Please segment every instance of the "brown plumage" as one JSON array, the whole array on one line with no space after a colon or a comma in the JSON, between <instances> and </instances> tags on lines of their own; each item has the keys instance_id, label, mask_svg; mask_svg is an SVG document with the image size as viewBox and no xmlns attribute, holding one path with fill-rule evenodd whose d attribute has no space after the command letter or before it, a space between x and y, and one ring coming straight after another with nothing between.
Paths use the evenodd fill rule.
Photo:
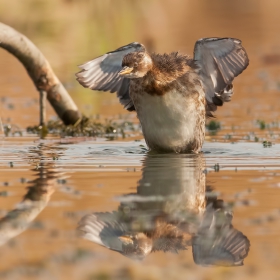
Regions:
<instances>
[{"instance_id":1,"label":"brown plumage","mask_svg":"<svg viewBox=\"0 0 280 280\"><path fill-rule=\"evenodd\" d=\"M153 242L153 247L151 252L159 251L177 253L181 250L187 250L188 247L191 246L191 237L190 233L186 232L180 228L180 223L173 224L168 222L168 218L158 217L155 222L155 227L152 231L147 233L147 235Z\"/></svg>"},{"instance_id":2,"label":"brown plumage","mask_svg":"<svg viewBox=\"0 0 280 280\"><path fill-rule=\"evenodd\" d=\"M149 54L143 45L136 43L132 43L81 65L82 70L76 74L78 80L83 86L96 90L116 92L121 103L129 111L136 111L141 124L146 142L150 149L162 152L173 152L180 153L191 152L198 153L203 145L205 130L205 116L212 116L212 112L224 103L230 101L233 93L232 81L237 76L248 66L249 62L246 52L238 39L228 38L205 38L197 41L195 45L193 58L175 52L168 54Z\"/></svg>"}]
</instances>

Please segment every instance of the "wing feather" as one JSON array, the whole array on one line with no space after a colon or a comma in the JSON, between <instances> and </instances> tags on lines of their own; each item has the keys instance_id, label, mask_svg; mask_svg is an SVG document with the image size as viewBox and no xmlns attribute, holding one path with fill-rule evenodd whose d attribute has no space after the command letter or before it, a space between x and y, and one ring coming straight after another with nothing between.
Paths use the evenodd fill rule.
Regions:
<instances>
[{"instance_id":1,"label":"wing feather","mask_svg":"<svg viewBox=\"0 0 280 280\"><path fill-rule=\"evenodd\" d=\"M232 215L226 211L222 210L215 210L210 203L207 207L201 224L198 229L197 233L193 238L192 242L193 256L195 263L202 265L238 266L242 265L249 252L250 246L250 242L246 236L241 232L232 227Z\"/></svg>"},{"instance_id":2,"label":"wing feather","mask_svg":"<svg viewBox=\"0 0 280 280\"><path fill-rule=\"evenodd\" d=\"M118 217L116 212L106 212L104 213L95 213L87 215L80 220L78 227L78 231L79 235L83 238L91 241L100 245L116 251L122 252L122 242L117 238L124 234L126 230L124 224L118 222Z\"/></svg>"},{"instance_id":3,"label":"wing feather","mask_svg":"<svg viewBox=\"0 0 280 280\"><path fill-rule=\"evenodd\" d=\"M117 76L119 72L122 68L122 61L124 56L129 53L139 51L145 51L145 47L143 45L136 42L127 45L119 48L114 51L109 52L93 60L86 62L78 67L82 70L76 74L77 79L80 84L85 87L94 90L116 92L121 104L128 110L133 110L134 108L133 103L129 95L129 79Z\"/></svg>"},{"instance_id":4,"label":"wing feather","mask_svg":"<svg viewBox=\"0 0 280 280\"><path fill-rule=\"evenodd\" d=\"M246 52L242 45L240 40L232 38L219 38L215 37L213 38L204 38L197 41L194 50L194 62L197 72L200 76L205 88L205 93L207 102L212 109L216 109L215 105L219 106L221 105L218 99L220 99L222 103L231 99L223 100L223 92L230 86L232 90L231 84L235 78L245 70L249 64L249 60ZM230 93L233 94L233 89Z\"/></svg>"}]
</instances>

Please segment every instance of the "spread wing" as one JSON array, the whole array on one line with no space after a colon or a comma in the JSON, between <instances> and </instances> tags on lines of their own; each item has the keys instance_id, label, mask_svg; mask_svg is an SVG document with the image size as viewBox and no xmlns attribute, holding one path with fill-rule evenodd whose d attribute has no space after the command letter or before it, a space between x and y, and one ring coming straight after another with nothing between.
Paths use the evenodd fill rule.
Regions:
<instances>
[{"instance_id":1,"label":"spread wing","mask_svg":"<svg viewBox=\"0 0 280 280\"><path fill-rule=\"evenodd\" d=\"M230 101L233 90L232 85L233 79L243 72L247 67L249 63L249 60L246 52L242 45L240 40L232 38L203 38L196 42L194 50L194 62L197 72L200 76L204 85L207 102L211 110L215 111L217 106L221 106L225 102Z\"/></svg>"},{"instance_id":2,"label":"spread wing","mask_svg":"<svg viewBox=\"0 0 280 280\"><path fill-rule=\"evenodd\" d=\"M235 266L243 265L243 260L247 257L250 247L250 242L246 236L241 232L232 227L232 213L221 209L215 210L210 203L207 207L197 233L194 237L192 241L193 257L196 264L202 265Z\"/></svg>"},{"instance_id":3,"label":"spread wing","mask_svg":"<svg viewBox=\"0 0 280 280\"><path fill-rule=\"evenodd\" d=\"M243 265L244 258L246 258L249 251L250 243L246 236L242 233L232 227L227 227L229 228L224 228L216 232L209 233L202 235L198 235L193 238L193 242L192 246L193 252L193 256L195 263L200 265L207 266L239 266Z\"/></svg>"},{"instance_id":4,"label":"spread wing","mask_svg":"<svg viewBox=\"0 0 280 280\"><path fill-rule=\"evenodd\" d=\"M77 79L80 84L85 87L94 90L116 92L120 102L124 107L126 109L131 111L134 110L134 106L129 94L129 79L122 77L118 75L122 68L122 61L124 56L129 53L139 51L145 51L145 47L143 45L136 42L127 45L119 48L114 51L106 53L106 54L79 66L82 70L76 74Z\"/></svg>"},{"instance_id":5,"label":"spread wing","mask_svg":"<svg viewBox=\"0 0 280 280\"><path fill-rule=\"evenodd\" d=\"M124 224L118 222L118 217L116 212L106 212L104 213L95 213L87 215L80 220L77 230L80 236L81 237L108 248L115 251L122 252L122 242L117 238L125 234L126 228Z\"/></svg>"}]
</instances>

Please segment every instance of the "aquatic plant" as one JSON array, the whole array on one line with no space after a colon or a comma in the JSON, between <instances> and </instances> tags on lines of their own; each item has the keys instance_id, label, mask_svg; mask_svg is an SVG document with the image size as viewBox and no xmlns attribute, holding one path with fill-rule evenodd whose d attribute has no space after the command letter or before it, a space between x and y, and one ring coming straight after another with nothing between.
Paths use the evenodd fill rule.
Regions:
<instances>
[{"instance_id":1,"label":"aquatic plant","mask_svg":"<svg viewBox=\"0 0 280 280\"><path fill-rule=\"evenodd\" d=\"M44 138L48 135L58 135L62 137L70 136L74 137L78 136L95 137L105 137L110 140L113 140L119 137L124 138L126 137L128 133L140 131L133 123L125 120L118 122L114 122L110 120L105 120L105 122L101 122L92 117L88 118L88 117L83 116L80 122L74 125L66 125L60 120L53 121L49 121L45 126L31 126L26 129L28 133L36 134Z\"/></svg>"},{"instance_id":2,"label":"aquatic plant","mask_svg":"<svg viewBox=\"0 0 280 280\"><path fill-rule=\"evenodd\" d=\"M206 127L210 134L211 135L215 135L221 128L221 126L219 121L211 120L210 122L206 124Z\"/></svg>"},{"instance_id":3,"label":"aquatic plant","mask_svg":"<svg viewBox=\"0 0 280 280\"><path fill-rule=\"evenodd\" d=\"M263 141L263 147L265 148L273 146L271 145L273 144L269 141Z\"/></svg>"},{"instance_id":4,"label":"aquatic plant","mask_svg":"<svg viewBox=\"0 0 280 280\"><path fill-rule=\"evenodd\" d=\"M257 120L257 123L260 129L263 130L266 128L266 124L264 120Z\"/></svg>"}]
</instances>

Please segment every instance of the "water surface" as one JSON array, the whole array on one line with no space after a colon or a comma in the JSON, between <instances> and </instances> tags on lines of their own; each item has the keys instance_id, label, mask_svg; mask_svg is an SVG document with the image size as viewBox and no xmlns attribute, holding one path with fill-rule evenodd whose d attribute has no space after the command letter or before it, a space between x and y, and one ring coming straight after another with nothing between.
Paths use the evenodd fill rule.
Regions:
<instances>
[{"instance_id":1,"label":"water surface","mask_svg":"<svg viewBox=\"0 0 280 280\"><path fill-rule=\"evenodd\" d=\"M1 206L0 239L2 261L0 265L0 276L6 279L32 279L66 279L142 279L146 277L153 279L171 278L180 279L191 277L198 279L217 278L222 280L224 276L260 279L270 271L273 279L278 271L279 247L278 239L280 211L278 202L280 167L279 160L280 149L278 144L266 149L261 143L205 143L202 154L196 155L180 155L172 154L160 155L148 153L142 141L127 142L96 140L82 141L70 139L40 141L36 139L21 141L1 141L0 184L0 202Z\"/></svg>"}]
</instances>

